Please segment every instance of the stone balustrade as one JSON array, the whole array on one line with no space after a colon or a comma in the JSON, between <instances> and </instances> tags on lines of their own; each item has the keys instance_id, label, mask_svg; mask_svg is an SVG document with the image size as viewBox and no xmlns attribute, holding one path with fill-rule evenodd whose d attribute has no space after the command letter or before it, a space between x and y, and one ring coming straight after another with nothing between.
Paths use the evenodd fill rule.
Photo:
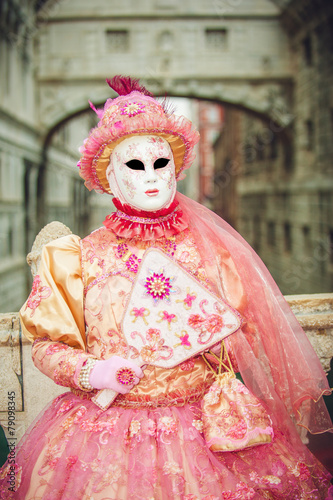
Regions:
<instances>
[{"instance_id":1,"label":"stone balustrade","mask_svg":"<svg viewBox=\"0 0 333 500\"><path fill-rule=\"evenodd\" d=\"M28 427L43 408L56 396L66 391L64 387L57 386L54 382L36 369L31 360L31 344L22 336L19 322L18 313L2 313L0 319L0 422L8 436L8 408L13 406L11 401L15 400L15 438L19 440ZM333 294L317 294L315 295L307 295L287 296L286 298L300 323L306 332L326 372L330 370L330 361L333 356ZM9 393L15 395L10 398Z\"/></svg>"}]
</instances>

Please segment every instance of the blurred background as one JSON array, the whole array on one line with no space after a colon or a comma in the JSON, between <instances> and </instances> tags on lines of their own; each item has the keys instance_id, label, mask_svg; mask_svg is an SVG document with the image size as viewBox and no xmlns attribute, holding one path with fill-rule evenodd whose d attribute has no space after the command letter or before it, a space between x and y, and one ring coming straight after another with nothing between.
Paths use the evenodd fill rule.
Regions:
<instances>
[{"instance_id":1,"label":"blurred background","mask_svg":"<svg viewBox=\"0 0 333 500\"><path fill-rule=\"evenodd\" d=\"M177 114L184 114L194 122L201 135L195 163L178 187L183 193L212 209L237 229L261 256L284 294L313 294L333 291L333 187L332 164L333 142L333 3L325 0L144 0L0 0L0 312L18 311L30 290L31 276L25 258L38 231L50 221L59 220L82 237L101 225L106 215L113 210L111 197L88 192L78 174L79 148L90 130L97 122L95 113L89 108L88 99L98 106L114 95L104 80L117 74L136 76L158 97L170 96Z\"/></svg>"}]
</instances>

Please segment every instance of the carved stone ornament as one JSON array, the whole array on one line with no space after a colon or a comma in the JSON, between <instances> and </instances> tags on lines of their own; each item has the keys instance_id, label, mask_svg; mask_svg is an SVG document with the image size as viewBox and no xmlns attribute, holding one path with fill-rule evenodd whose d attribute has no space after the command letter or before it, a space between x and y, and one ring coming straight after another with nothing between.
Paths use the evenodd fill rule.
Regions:
<instances>
[{"instance_id":1,"label":"carved stone ornament","mask_svg":"<svg viewBox=\"0 0 333 500\"><path fill-rule=\"evenodd\" d=\"M41 254L43 246L48 243L59 238L73 233L67 226L62 223L57 221L53 221L42 228L36 237L32 246L31 252L27 256L27 263L32 268L30 269L34 278L37 273L41 258Z\"/></svg>"}]
</instances>

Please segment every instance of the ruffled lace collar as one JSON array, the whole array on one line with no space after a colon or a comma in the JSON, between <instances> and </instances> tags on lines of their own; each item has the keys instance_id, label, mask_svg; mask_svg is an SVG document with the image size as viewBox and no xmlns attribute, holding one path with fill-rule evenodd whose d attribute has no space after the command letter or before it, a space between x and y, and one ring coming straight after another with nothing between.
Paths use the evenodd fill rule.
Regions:
<instances>
[{"instance_id":1,"label":"ruffled lace collar","mask_svg":"<svg viewBox=\"0 0 333 500\"><path fill-rule=\"evenodd\" d=\"M179 207L179 202L175 200L168 208L159 210L154 212L149 212L136 209L127 204L123 204L115 197L113 201L117 211L107 216L103 223L106 228L116 233L118 237L127 238L139 238L144 241L157 239L164 237L168 238L179 233L188 227L187 221Z\"/></svg>"}]
</instances>

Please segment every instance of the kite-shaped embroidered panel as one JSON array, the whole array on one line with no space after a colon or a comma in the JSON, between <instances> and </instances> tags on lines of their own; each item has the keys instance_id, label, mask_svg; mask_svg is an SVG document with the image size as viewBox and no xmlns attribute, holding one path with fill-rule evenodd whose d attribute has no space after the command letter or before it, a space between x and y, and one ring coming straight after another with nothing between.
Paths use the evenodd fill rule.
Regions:
<instances>
[{"instance_id":1,"label":"kite-shaped embroidered panel","mask_svg":"<svg viewBox=\"0 0 333 500\"><path fill-rule=\"evenodd\" d=\"M198 354L207 350L240 328L242 321L240 314L225 302L209 291L190 274L160 250L149 249L144 255L126 307L122 323L122 331L129 348L129 358L141 366L148 364L164 368L171 368ZM105 389L92 399L99 407L106 408L118 394L111 390Z\"/></svg>"}]
</instances>

